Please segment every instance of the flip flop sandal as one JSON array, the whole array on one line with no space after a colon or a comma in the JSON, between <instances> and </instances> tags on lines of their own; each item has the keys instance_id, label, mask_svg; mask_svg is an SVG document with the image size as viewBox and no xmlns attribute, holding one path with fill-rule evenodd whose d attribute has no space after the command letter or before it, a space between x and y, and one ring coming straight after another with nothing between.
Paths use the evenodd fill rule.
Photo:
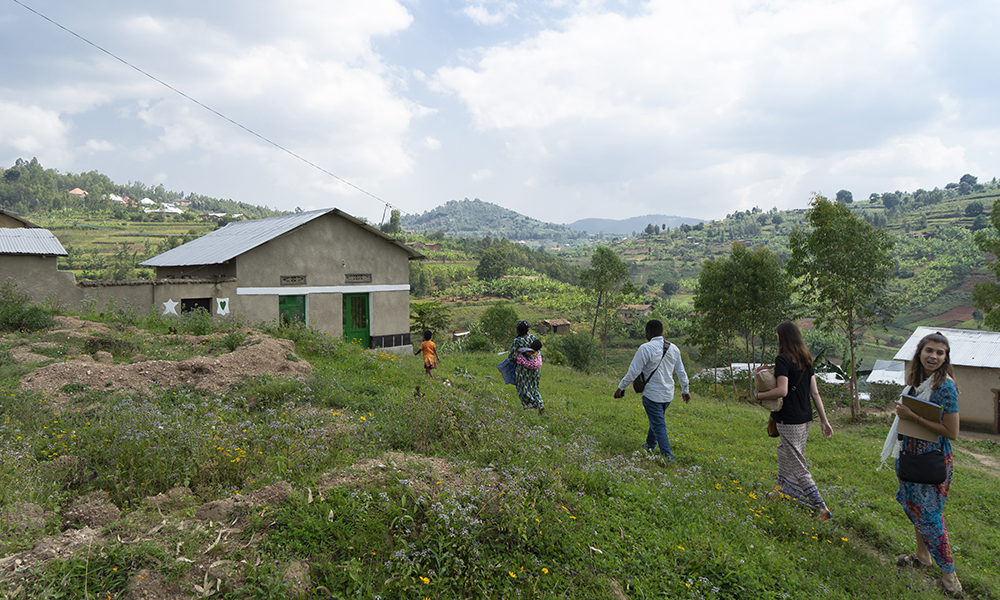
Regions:
<instances>
[{"instance_id":1,"label":"flip flop sandal","mask_svg":"<svg viewBox=\"0 0 1000 600\"><path fill-rule=\"evenodd\" d=\"M919 569L925 569L931 567L931 564L925 564L920 561L916 554L905 554L897 557L897 567L909 567Z\"/></svg>"},{"instance_id":2,"label":"flip flop sandal","mask_svg":"<svg viewBox=\"0 0 1000 600\"><path fill-rule=\"evenodd\" d=\"M957 589L952 589L947 586L942 578L940 578L935 580L935 584L939 587L944 594L952 598L956 598L961 599L966 597L960 583Z\"/></svg>"}]
</instances>

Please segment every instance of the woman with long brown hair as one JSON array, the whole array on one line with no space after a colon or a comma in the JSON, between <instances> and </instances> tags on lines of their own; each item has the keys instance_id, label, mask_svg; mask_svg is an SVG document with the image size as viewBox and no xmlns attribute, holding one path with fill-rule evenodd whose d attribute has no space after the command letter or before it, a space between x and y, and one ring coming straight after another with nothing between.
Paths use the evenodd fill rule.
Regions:
<instances>
[{"instance_id":1,"label":"woman with long brown hair","mask_svg":"<svg viewBox=\"0 0 1000 600\"><path fill-rule=\"evenodd\" d=\"M777 490L767 494L769 498L790 497L815 510L821 520L833 518L809 472L804 452L813 415L812 404L816 409L824 437L829 438L833 435L818 388L813 368L813 358L798 327L790 321L784 321L776 327L779 345L779 354L775 361L775 372L777 387L769 391L756 393L757 400L783 398L782 410L771 413L776 422L780 438L777 449L778 463Z\"/></svg>"},{"instance_id":2,"label":"woman with long brown hair","mask_svg":"<svg viewBox=\"0 0 1000 600\"><path fill-rule=\"evenodd\" d=\"M952 376L952 367L950 361L950 345L946 337L940 333L931 333L920 340L905 379L909 394L941 407L941 417L936 421L923 418L902 403L896 405L896 414L900 419L916 422L937 436L937 441L926 441L918 438L900 434L900 454L916 455L940 449L945 458L945 480L939 484L916 483L900 479L896 499L915 528L916 553L899 556L896 565L924 568L937 564L943 574L938 583L945 593L953 597L964 597L964 592L956 574L948 536L943 519L943 509L950 487L953 469L953 458L949 440L956 440L960 427L956 386ZM899 459L895 466L899 475Z\"/></svg>"}]
</instances>

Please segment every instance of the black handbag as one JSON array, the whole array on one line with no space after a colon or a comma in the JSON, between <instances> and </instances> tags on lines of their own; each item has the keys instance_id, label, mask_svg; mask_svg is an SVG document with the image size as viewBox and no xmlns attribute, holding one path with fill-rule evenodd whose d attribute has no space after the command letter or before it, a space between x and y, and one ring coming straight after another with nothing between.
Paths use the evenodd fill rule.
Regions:
<instances>
[{"instance_id":1,"label":"black handbag","mask_svg":"<svg viewBox=\"0 0 1000 600\"><path fill-rule=\"evenodd\" d=\"M641 372L632 383L633 388L636 393L640 394L643 392L646 385L658 368L659 362L656 368L650 373L649 377L645 377ZM663 348L663 352L660 363L665 356L666 352L670 345L670 342L664 340Z\"/></svg>"},{"instance_id":2,"label":"black handbag","mask_svg":"<svg viewBox=\"0 0 1000 600\"><path fill-rule=\"evenodd\" d=\"M937 449L921 454L910 454L900 453L897 476L902 481L915 483L936 485L944 482L947 476L944 456L941 450Z\"/></svg>"}]
</instances>

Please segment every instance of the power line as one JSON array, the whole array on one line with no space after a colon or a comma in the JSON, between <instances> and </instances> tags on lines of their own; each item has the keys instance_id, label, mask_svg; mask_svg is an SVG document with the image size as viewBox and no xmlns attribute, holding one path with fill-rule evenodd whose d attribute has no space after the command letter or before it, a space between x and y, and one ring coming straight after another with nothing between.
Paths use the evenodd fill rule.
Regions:
<instances>
[{"instance_id":1,"label":"power line","mask_svg":"<svg viewBox=\"0 0 1000 600\"><path fill-rule=\"evenodd\" d=\"M190 101L270 145L282 151L312 167L382 203L387 207L402 210L397 207L362 188L342 178L291 150L258 133L214 109L122 58L62 25L45 15L26 5L19 0L12 0L13 2L105 54Z\"/></svg>"}]
</instances>

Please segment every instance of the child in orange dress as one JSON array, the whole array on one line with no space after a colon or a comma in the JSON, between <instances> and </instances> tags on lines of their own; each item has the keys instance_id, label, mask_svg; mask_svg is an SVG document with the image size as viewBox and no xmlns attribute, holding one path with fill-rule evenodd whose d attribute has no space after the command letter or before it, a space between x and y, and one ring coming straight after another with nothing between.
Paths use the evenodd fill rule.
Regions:
<instances>
[{"instance_id":1,"label":"child in orange dress","mask_svg":"<svg viewBox=\"0 0 1000 600\"><path fill-rule=\"evenodd\" d=\"M432 330L424 330L424 339L419 348L414 354L423 353L424 366L426 373L429 377L433 378L433 369L437 368L437 364L441 359L437 351L435 342L431 341L432 335Z\"/></svg>"}]
</instances>

